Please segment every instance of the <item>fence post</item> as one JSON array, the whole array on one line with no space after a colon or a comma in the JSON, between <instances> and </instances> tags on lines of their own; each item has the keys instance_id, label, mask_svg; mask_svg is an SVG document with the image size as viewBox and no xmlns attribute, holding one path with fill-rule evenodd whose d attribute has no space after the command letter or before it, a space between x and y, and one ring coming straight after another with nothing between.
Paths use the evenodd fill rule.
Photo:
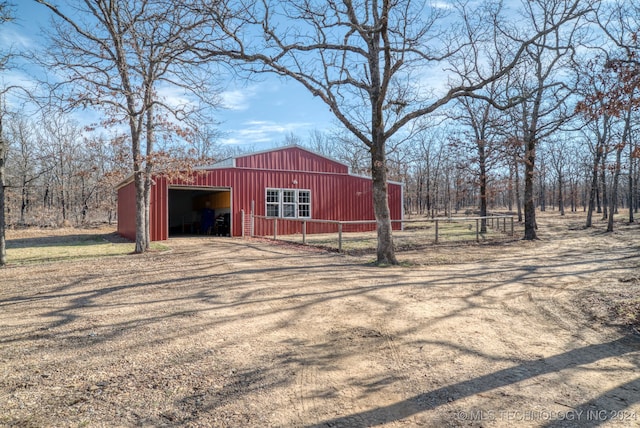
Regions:
<instances>
[{"instance_id":1,"label":"fence post","mask_svg":"<svg viewBox=\"0 0 640 428\"><path fill-rule=\"evenodd\" d=\"M255 210L255 201L253 200L251 201L250 216L250 236L253 237L255 236L255 216L254 218Z\"/></svg>"},{"instance_id":2,"label":"fence post","mask_svg":"<svg viewBox=\"0 0 640 428\"><path fill-rule=\"evenodd\" d=\"M342 252L342 223L338 223L338 251L341 252Z\"/></svg>"},{"instance_id":3,"label":"fence post","mask_svg":"<svg viewBox=\"0 0 640 428\"><path fill-rule=\"evenodd\" d=\"M306 221L303 221L302 224L302 241L303 245L306 245Z\"/></svg>"},{"instance_id":4,"label":"fence post","mask_svg":"<svg viewBox=\"0 0 640 428\"><path fill-rule=\"evenodd\" d=\"M438 241L438 234L439 226L439 222L436 218L435 223L435 242L437 245Z\"/></svg>"},{"instance_id":5,"label":"fence post","mask_svg":"<svg viewBox=\"0 0 640 428\"><path fill-rule=\"evenodd\" d=\"M277 218L274 218L274 223L273 227L274 231L274 240L277 240L277 224L278 226Z\"/></svg>"},{"instance_id":6,"label":"fence post","mask_svg":"<svg viewBox=\"0 0 640 428\"><path fill-rule=\"evenodd\" d=\"M506 235L506 217L503 217L503 231Z\"/></svg>"},{"instance_id":7,"label":"fence post","mask_svg":"<svg viewBox=\"0 0 640 428\"><path fill-rule=\"evenodd\" d=\"M476 218L475 222L476 224L476 241L479 242L479 219Z\"/></svg>"},{"instance_id":8,"label":"fence post","mask_svg":"<svg viewBox=\"0 0 640 428\"><path fill-rule=\"evenodd\" d=\"M511 216L511 236L515 235L514 234L514 218L515 217Z\"/></svg>"},{"instance_id":9,"label":"fence post","mask_svg":"<svg viewBox=\"0 0 640 428\"><path fill-rule=\"evenodd\" d=\"M242 232L241 234L242 238L245 238L245 229L246 225L245 220L245 212L243 208L241 211L241 224Z\"/></svg>"}]
</instances>

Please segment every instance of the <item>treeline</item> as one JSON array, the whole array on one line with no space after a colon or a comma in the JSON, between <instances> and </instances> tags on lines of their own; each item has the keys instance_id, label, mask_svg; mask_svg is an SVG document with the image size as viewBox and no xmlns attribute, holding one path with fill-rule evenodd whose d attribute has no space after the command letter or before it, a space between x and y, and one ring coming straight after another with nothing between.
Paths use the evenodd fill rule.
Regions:
<instances>
[{"instance_id":1,"label":"treeline","mask_svg":"<svg viewBox=\"0 0 640 428\"><path fill-rule=\"evenodd\" d=\"M6 199L7 223L10 227L80 225L101 222L114 223L117 219L117 197L116 186L130 174L130 151L125 137L104 134L88 139L86 131L61 114L40 117L9 116L5 123L5 139L8 143L6 175ZM392 148L387 158L390 179L404 184L404 210L407 217L414 215L441 216L479 214L481 175L478 156L464 144L457 123L423 132ZM550 139L540 145L535 173L535 207L541 211L587 211L595 176L595 211L601 219L607 219L616 168L616 140L614 132L601 149L595 146L588 132L583 130ZM522 147L512 140L491 142L485 161L486 200L489 212L514 212L522 222L523 182ZM306 136L288 135L280 145L298 144L349 165L353 173L369 175L369 158L366 148L339 132L322 132L317 130ZM619 191L614 202L614 210L631 207L630 222L640 208L640 160L636 155L638 145L630 143L622 153ZM239 146L226 147L217 143L212 135L209 140L200 142L199 147L208 158L221 159L250 151Z\"/></svg>"},{"instance_id":2,"label":"treeline","mask_svg":"<svg viewBox=\"0 0 640 428\"><path fill-rule=\"evenodd\" d=\"M458 124L453 123L417 135L412 141L393 147L387 158L390 179L404 184L404 208L406 216L423 215L433 217L466 214L480 214L481 178L485 177L487 205L490 211L517 215L519 221L523 221L523 146L512 139L497 140L486 145L485 169L481 172L479 156L462 143ZM582 130L556 134L556 139L545 140L538 148L534 185L536 210L545 211L556 211L563 216L565 212L588 211L592 187L595 182L594 211L603 220L607 220L617 164L616 151L620 147L618 134L611 132L607 141L599 147L593 143L595 137L589 134L586 123ZM365 148L337 133L323 134L315 130L307 138L288 136L281 144L299 144L349 165L353 173L369 175L368 155ZM620 160L619 190L614 201L614 214L621 208L630 208L629 221L633 222L640 208L640 161L637 144L633 141L626 144Z\"/></svg>"},{"instance_id":3,"label":"treeline","mask_svg":"<svg viewBox=\"0 0 640 428\"><path fill-rule=\"evenodd\" d=\"M110 138L106 136L88 137L86 132L62 114L54 114L27 117L20 114L5 115L5 141L8 145L5 176L6 219L9 226L45 226L78 225L93 222L113 222L116 218L116 199L115 186L129 171L129 151L123 138Z\"/></svg>"},{"instance_id":4,"label":"treeline","mask_svg":"<svg viewBox=\"0 0 640 428\"><path fill-rule=\"evenodd\" d=\"M76 226L100 223L113 223L117 221L117 185L131 175L131 149L127 136L114 130L114 134L98 133L74 123L72 115L66 115L60 112L31 115L22 111L4 116L3 134L6 147L5 195L6 222L8 227L38 226L43 227ZM222 146L215 141L215 133L209 132L191 136L191 147L187 153L183 148L166 146L161 153L170 160L157 157L157 165L180 164L192 159L205 159L213 161L244 152L242 148ZM187 169L193 165L183 165Z\"/></svg>"}]
</instances>

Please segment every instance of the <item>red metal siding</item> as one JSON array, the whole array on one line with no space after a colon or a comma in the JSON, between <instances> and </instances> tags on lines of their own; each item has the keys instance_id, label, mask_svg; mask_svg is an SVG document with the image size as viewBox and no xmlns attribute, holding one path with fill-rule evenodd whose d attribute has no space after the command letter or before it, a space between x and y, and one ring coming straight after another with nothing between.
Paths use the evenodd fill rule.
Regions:
<instances>
[{"instance_id":1,"label":"red metal siding","mask_svg":"<svg viewBox=\"0 0 640 428\"><path fill-rule=\"evenodd\" d=\"M372 181L368 178L349 175L346 166L299 148L287 148L264 153L237 158L236 167L213 169L197 174L189 181L168 183L165 178L157 177L151 193L150 218L151 239L155 241L168 239L169 184L193 187L231 188L231 208L232 236L242 236L241 211L249 215L253 200L256 215L265 216L265 188L310 190L312 219L350 221L375 219L372 198ZM118 233L135 240L135 189L132 182L118 190ZM389 203L392 219L402 219L402 185L390 183L389 188ZM300 233L301 227L299 222L279 220L278 234ZM336 225L307 224L307 232L312 233L335 231ZM272 222L256 221L256 228L258 233L271 234ZM344 231L354 231L375 230L375 224L345 226ZM400 224L394 224L394 229L400 229Z\"/></svg>"},{"instance_id":2,"label":"red metal siding","mask_svg":"<svg viewBox=\"0 0 640 428\"><path fill-rule=\"evenodd\" d=\"M297 147L290 147L277 150L240 157L236 159L236 167L243 168L294 171L306 171L323 172L341 174L348 174L348 166Z\"/></svg>"},{"instance_id":3,"label":"red metal siding","mask_svg":"<svg viewBox=\"0 0 640 428\"><path fill-rule=\"evenodd\" d=\"M132 181L118 190L118 226L117 230L119 235L131 240L135 240L136 234L136 219L135 215L136 211L135 208L136 204L135 197L135 186Z\"/></svg>"},{"instance_id":4,"label":"red metal siding","mask_svg":"<svg viewBox=\"0 0 640 428\"><path fill-rule=\"evenodd\" d=\"M255 214L264 216L266 208L265 188L305 189L311 191L311 201L312 219L351 221L356 220L375 220L372 199L372 183L370 179L350 175L281 171L271 171L233 168L211 170L196 176L190 182L173 182L174 185L184 185L192 187L230 187L232 191L232 236L242 236L241 209L248 215L253 201L255 202ZM152 192L151 228L152 240L163 240L168 238L168 184L164 178L158 178ZM401 185L389 183L389 202L392 219L402 219ZM279 220L279 234L300 233L301 227L299 222ZM308 233L331 232L337 230L335 225L307 224ZM256 225L258 234L273 234L271 222L259 221ZM369 225L346 225L344 231L356 231L375 230L375 224ZM401 226L393 225L396 229Z\"/></svg>"},{"instance_id":5,"label":"red metal siding","mask_svg":"<svg viewBox=\"0 0 640 428\"><path fill-rule=\"evenodd\" d=\"M154 241L164 240L168 239L168 184L166 179L162 178L157 178L152 188L150 203L150 230L151 240Z\"/></svg>"}]
</instances>

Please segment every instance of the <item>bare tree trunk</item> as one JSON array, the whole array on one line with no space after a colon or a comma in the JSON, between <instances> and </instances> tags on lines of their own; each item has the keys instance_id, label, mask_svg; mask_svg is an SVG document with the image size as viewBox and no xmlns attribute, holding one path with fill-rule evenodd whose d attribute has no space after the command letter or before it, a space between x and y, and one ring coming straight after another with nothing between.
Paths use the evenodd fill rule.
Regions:
<instances>
[{"instance_id":1,"label":"bare tree trunk","mask_svg":"<svg viewBox=\"0 0 640 428\"><path fill-rule=\"evenodd\" d=\"M143 164L141 155L140 140L140 122L133 117L129 117L129 121L132 140L132 152L134 175L136 216L136 240L134 252L138 254L145 252L148 246L146 239L147 235L147 218L146 203L144 191L145 187L145 176L143 168ZM133 106L134 104L132 98L128 102Z\"/></svg>"},{"instance_id":2,"label":"bare tree trunk","mask_svg":"<svg viewBox=\"0 0 640 428\"><path fill-rule=\"evenodd\" d=\"M21 201L19 223L24 226L26 219L25 217L27 205L27 192L26 177L24 174L22 177Z\"/></svg>"},{"instance_id":3,"label":"bare tree trunk","mask_svg":"<svg viewBox=\"0 0 640 428\"><path fill-rule=\"evenodd\" d=\"M634 212L637 214L640 210L640 163L638 159L636 158L635 160L636 166L634 178L634 190L635 196L636 194L635 201Z\"/></svg>"},{"instance_id":4,"label":"bare tree trunk","mask_svg":"<svg viewBox=\"0 0 640 428\"><path fill-rule=\"evenodd\" d=\"M619 178L621 169L621 163L622 153L625 147L625 145L630 135L632 110L629 108L626 113L625 121L625 125L621 142L616 145L616 158L613 177L612 189L610 197L609 220L608 218L607 232L613 232L614 228L614 212L617 212ZM632 159L629 159L631 164Z\"/></svg>"},{"instance_id":5,"label":"bare tree trunk","mask_svg":"<svg viewBox=\"0 0 640 428\"><path fill-rule=\"evenodd\" d=\"M629 215L628 219L629 223L634 223L634 212L633 214L634 206L634 173L634 158L633 160L634 144L629 140L629 162L628 185L628 201ZM629 136L631 140L631 136L629 135Z\"/></svg>"},{"instance_id":6,"label":"bare tree trunk","mask_svg":"<svg viewBox=\"0 0 640 428\"><path fill-rule=\"evenodd\" d=\"M482 217L481 224L481 228L480 233L487 233L487 183L486 158L486 154L485 150L484 141L480 141L482 142L478 142L478 155L480 172L480 216Z\"/></svg>"},{"instance_id":7,"label":"bare tree trunk","mask_svg":"<svg viewBox=\"0 0 640 428\"><path fill-rule=\"evenodd\" d=\"M595 193L596 208L595 212L598 213L602 213L601 194L601 187L599 184L599 180L598 182L599 175L596 175L596 195ZM597 170L596 174L599 174L599 170Z\"/></svg>"},{"instance_id":8,"label":"bare tree trunk","mask_svg":"<svg viewBox=\"0 0 640 428\"><path fill-rule=\"evenodd\" d=\"M621 167L621 158L622 152L624 148L624 138L622 143L618 144L616 150L616 160L614 170L612 186L611 193L609 197L609 215L607 228L607 232L613 232L614 228L614 212L616 212L617 201L618 195L618 191L619 179Z\"/></svg>"},{"instance_id":9,"label":"bare tree trunk","mask_svg":"<svg viewBox=\"0 0 640 428\"><path fill-rule=\"evenodd\" d=\"M595 210L598 196L598 174L599 166L603 148L600 141L595 149L593 166L590 190L586 224L585 227L589 228L593 226L593 214Z\"/></svg>"},{"instance_id":10,"label":"bare tree trunk","mask_svg":"<svg viewBox=\"0 0 640 428\"><path fill-rule=\"evenodd\" d=\"M546 167L543 161L544 159L542 157L538 175L539 181L539 191L538 200L541 213L546 211L546 177L545 170L546 172Z\"/></svg>"},{"instance_id":11,"label":"bare tree trunk","mask_svg":"<svg viewBox=\"0 0 640 428\"><path fill-rule=\"evenodd\" d=\"M534 138L528 138L525 142L526 146L525 159L525 179L524 202L525 231L524 236L524 240L533 240L537 239L535 213L534 186L535 176L535 152L536 146Z\"/></svg>"},{"instance_id":12,"label":"bare tree trunk","mask_svg":"<svg viewBox=\"0 0 640 428\"><path fill-rule=\"evenodd\" d=\"M373 196L374 211L377 223L377 234L378 238L377 251L377 264L398 264L395 254L392 238L392 231L390 211L388 203L387 192L387 178L385 156L384 149L371 148L372 162Z\"/></svg>"},{"instance_id":13,"label":"bare tree trunk","mask_svg":"<svg viewBox=\"0 0 640 428\"><path fill-rule=\"evenodd\" d=\"M423 187L424 179L423 174L421 168L418 172L417 181L416 185L417 213L421 215L424 211L423 194Z\"/></svg>"},{"instance_id":14,"label":"bare tree trunk","mask_svg":"<svg viewBox=\"0 0 640 428\"><path fill-rule=\"evenodd\" d=\"M433 176L433 181L431 203L431 217L434 218L438 215L438 206L440 202L440 190L441 186L440 173L440 169L442 157L442 149L440 149L435 169Z\"/></svg>"},{"instance_id":15,"label":"bare tree trunk","mask_svg":"<svg viewBox=\"0 0 640 428\"><path fill-rule=\"evenodd\" d=\"M562 173L560 173L558 177L558 206L561 216L565 216L564 201L563 186L564 186Z\"/></svg>"},{"instance_id":16,"label":"bare tree trunk","mask_svg":"<svg viewBox=\"0 0 640 428\"><path fill-rule=\"evenodd\" d=\"M606 163L607 151L605 150L601 158L600 177L601 192L602 196L601 202L602 206L602 220L607 220L608 216L607 208L608 204L606 177Z\"/></svg>"},{"instance_id":17,"label":"bare tree trunk","mask_svg":"<svg viewBox=\"0 0 640 428\"><path fill-rule=\"evenodd\" d=\"M518 222L521 223L523 222L522 200L521 195L520 184L519 169L520 169L516 158L514 160L515 192L516 204L517 210ZM514 154L514 159L516 156Z\"/></svg>"},{"instance_id":18,"label":"bare tree trunk","mask_svg":"<svg viewBox=\"0 0 640 428\"><path fill-rule=\"evenodd\" d=\"M0 266L5 266L7 262L6 251L6 238L5 231L6 227L5 208L5 169L6 143L3 134L3 114L0 110Z\"/></svg>"},{"instance_id":19,"label":"bare tree trunk","mask_svg":"<svg viewBox=\"0 0 640 428\"><path fill-rule=\"evenodd\" d=\"M151 242L150 229L150 197L152 182L153 161L152 156L154 148L153 146L154 138L153 106L150 102L146 113L147 119L146 128L146 158L144 180L144 204L145 226L144 235L145 233L145 250L150 249Z\"/></svg>"},{"instance_id":20,"label":"bare tree trunk","mask_svg":"<svg viewBox=\"0 0 640 428\"><path fill-rule=\"evenodd\" d=\"M507 204L508 210L511 214L513 207L513 199L514 195L513 186L514 175L513 166L509 164L509 174L508 189Z\"/></svg>"}]
</instances>

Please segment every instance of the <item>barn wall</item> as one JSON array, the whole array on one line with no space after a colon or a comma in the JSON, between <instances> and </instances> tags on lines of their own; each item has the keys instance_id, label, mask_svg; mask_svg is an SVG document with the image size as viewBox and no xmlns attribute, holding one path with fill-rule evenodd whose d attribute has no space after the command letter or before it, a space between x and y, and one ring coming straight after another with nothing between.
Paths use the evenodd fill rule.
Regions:
<instances>
[{"instance_id":1,"label":"barn wall","mask_svg":"<svg viewBox=\"0 0 640 428\"><path fill-rule=\"evenodd\" d=\"M398 220L403 218L403 186L398 183L388 183L388 196L391 219ZM394 229L401 229L401 225L398 223L394 225Z\"/></svg>"},{"instance_id":2,"label":"barn wall","mask_svg":"<svg viewBox=\"0 0 640 428\"><path fill-rule=\"evenodd\" d=\"M164 240L168 239L169 216L168 209L168 184L166 179L162 178L157 178L152 188L150 202L150 240L155 241Z\"/></svg>"},{"instance_id":3,"label":"barn wall","mask_svg":"<svg viewBox=\"0 0 640 428\"><path fill-rule=\"evenodd\" d=\"M300 189L311 190L311 205L312 219L339 220L343 221L358 220L375 220L372 198L372 181L366 178L343 174L332 174L308 172L274 171L239 168L212 169L197 175L188 182L173 182L174 185L181 185L209 187L232 187L232 236L242 236L241 209L248 215L251 209L252 201L255 201L255 214L265 216L265 207L266 188ZM168 186L165 179L157 178L152 193L151 228L152 240L163 240L168 238ZM402 219L401 185L389 183L389 201L392 219ZM283 234L300 233L301 223L279 219L278 233ZM337 226L328 225L308 224L307 233L334 232ZM271 221L256 221L256 232L267 235L273 233ZM346 226L344 231L358 231L375 230L375 224ZM401 226L397 224L393 227L397 230Z\"/></svg>"},{"instance_id":4,"label":"barn wall","mask_svg":"<svg viewBox=\"0 0 640 428\"><path fill-rule=\"evenodd\" d=\"M136 204L135 197L135 186L133 182L131 182L126 185L118 189L118 202L117 206L118 214L118 226L117 230L119 235L131 240L135 240L136 234L136 213L135 208Z\"/></svg>"},{"instance_id":5,"label":"barn wall","mask_svg":"<svg viewBox=\"0 0 640 428\"><path fill-rule=\"evenodd\" d=\"M297 147L291 147L280 150L271 151L244 156L236 159L236 166L242 168L275 170L288 171L306 171L323 172L339 174L348 174L348 166Z\"/></svg>"}]
</instances>

